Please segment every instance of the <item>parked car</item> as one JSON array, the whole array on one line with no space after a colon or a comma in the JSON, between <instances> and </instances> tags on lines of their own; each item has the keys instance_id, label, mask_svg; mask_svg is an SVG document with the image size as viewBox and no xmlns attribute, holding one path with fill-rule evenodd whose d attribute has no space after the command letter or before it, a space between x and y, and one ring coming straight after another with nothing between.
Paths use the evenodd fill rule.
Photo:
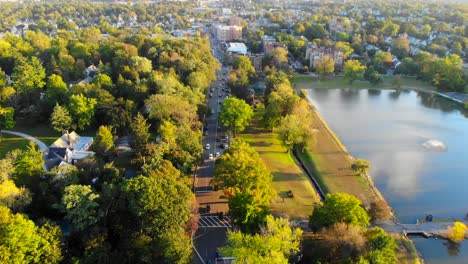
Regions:
<instances>
[{"instance_id":1,"label":"parked car","mask_svg":"<svg viewBox=\"0 0 468 264\"><path fill-rule=\"evenodd\" d=\"M218 152L216 152L215 155L216 158L220 156L220 153Z\"/></svg>"},{"instance_id":2,"label":"parked car","mask_svg":"<svg viewBox=\"0 0 468 264\"><path fill-rule=\"evenodd\" d=\"M205 149L209 150L210 148L210 144L206 144Z\"/></svg>"},{"instance_id":3,"label":"parked car","mask_svg":"<svg viewBox=\"0 0 468 264\"><path fill-rule=\"evenodd\" d=\"M211 153L210 152L208 158L211 159L213 159L213 154Z\"/></svg>"}]
</instances>

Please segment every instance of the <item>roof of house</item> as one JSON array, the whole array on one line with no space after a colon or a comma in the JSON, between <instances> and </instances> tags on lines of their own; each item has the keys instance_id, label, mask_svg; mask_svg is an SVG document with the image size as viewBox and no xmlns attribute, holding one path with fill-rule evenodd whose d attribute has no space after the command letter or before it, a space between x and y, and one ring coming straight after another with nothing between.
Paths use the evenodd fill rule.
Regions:
<instances>
[{"instance_id":1,"label":"roof of house","mask_svg":"<svg viewBox=\"0 0 468 264\"><path fill-rule=\"evenodd\" d=\"M58 139L49 147L54 148L69 148L80 151L85 150L89 148L93 141L93 137L82 137L73 131L73 132L64 134Z\"/></svg>"}]
</instances>

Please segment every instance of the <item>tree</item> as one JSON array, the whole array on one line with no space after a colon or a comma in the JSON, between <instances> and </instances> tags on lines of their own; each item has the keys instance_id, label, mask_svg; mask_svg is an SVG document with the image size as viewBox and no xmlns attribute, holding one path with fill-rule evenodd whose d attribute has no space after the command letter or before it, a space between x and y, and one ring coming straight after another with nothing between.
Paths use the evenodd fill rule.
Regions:
<instances>
[{"instance_id":1,"label":"tree","mask_svg":"<svg viewBox=\"0 0 468 264\"><path fill-rule=\"evenodd\" d=\"M255 76L255 69L250 60L247 56L239 56L234 59L232 64L234 69L246 72L250 80L251 79Z\"/></svg>"},{"instance_id":2,"label":"tree","mask_svg":"<svg viewBox=\"0 0 468 264\"><path fill-rule=\"evenodd\" d=\"M278 135L281 141L288 151L296 147L301 147L303 152L308 146L316 143L316 137L312 130L312 120L310 110L308 103L305 99L302 99L296 103L290 115L286 115L285 117L281 119L280 124L278 128Z\"/></svg>"},{"instance_id":3,"label":"tree","mask_svg":"<svg viewBox=\"0 0 468 264\"><path fill-rule=\"evenodd\" d=\"M193 196L190 190L186 185L179 181L172 175L166 175L153 172L146 176L139 176L126 181L122 189L128 204L131 215L131 219L134 219L135 227L135 242L139 242L138 251L141 252L139 257L146 260L147 263L189 263L191 260L191 253L190 238L185 229L190 218L190 202Z\"/></svg>"},{"instance_id":4,"label":"tree","mask_svg":"<svg viewBox=\"0 0 468 264\"><path fill-rule=\"evenodd\" d=\"M326 76L334 72L334 59L329 56L326 55L317 63L316 68L317 73L322 77Z\"/></svg>"},{"instance_id":5,"label":"tree","mask_svg":"<svg viewBox=\"0 0 468 264\"><path fill-rule=\"evenodd\" d=\"M215 176L210 184L218 188L224 189L229 201L229 206L234 219L234 223L238 224L243 230L252 230L265 220L268 210L268 206L275 193L271 186L272 176L265 164L256 151L245 142L235 139L221 157L217 159L214 174Z\"/></svg>"},{"instance_id":6,"label":"tree","mask_svg":"<svg viewBox=\"0 0 468 264\"><path fill-rule=\"evenodd\" d=\"M392 43L391 50L393 54L397 56L400 59L402 59L408 55L410 46L409 45L409 41L407 40L408 39L403 37L393 38Z\"/></svg>"},{"instance_id":7,"label":"tree","mask_svg":"<svg viewBox=\"0 0 468 264\"><path fill-rule=\"evenodd\" d=\"M335 47L336 50L341 51L342 51L344 55L344 59L348 58L353 52L354 51L353 49L348 42L342 42L338 41L340 42L336 42Z\"/></svg>"},{"instance_id":8,"label":"tree","mask_svg":"<svg viewBox=\"0 0 468 264\"><path fill-rule=\"evenodd\" d=\"M251 108L244 100L230 97L230 98L225 99L221 107L221 113L219 118L222 123L226 126L228 126L228 130L233 133L235 138L237 132L242 132L249 123L253 115L253 111Z\"/></svg>"},{"instance_id":9,"label":"tree","mask_svg":"<svg viewBox=\"0 0 468 264\"><path fill-rule=\"evenodd\" d=\"M357 259L365 250L367 240L363 234L362 227L357 226L339 222L329 227L322 229L319 233L323 239L324 245L327 249L328 261L331 262L338 262L342 260L350 258L353 259Z\"/></svg>"},{"instance_id":10,"label":"tree","mask_svg":"<svg viewBox=\"0 0 468 264\"><path fill-rule=\"evenodd\" d=\"M74 128L83 130L92 123L95 111L95 107L98 101L94 98L88 98L81 94L76 95L72 95L70 98L70 102L68 108L68 110L72 117L73 122L74 122L73 126Z\"/></svg>"},{"instance_id":11,"label":"tree","mask_svg":"<svg viewBox=\"0 0 468 264\"><path fill-rule=\"evenodd\" d=\"M60 241L61 233L59 227L46 224L40 227L36 226L32 221L27 219L23 214L14 214L6 207L0 205L0 237L0 263L59 263L62 258L60 250Z\"/></svg>"},{"instance_id":12,"label":"tree","mask_svg":"<svg viewBox=\"0 0 468 264\"><path fill-rule=\"evenodd\" d=\"M135 117L131 126L131 128L134 139L131 145L137 157L137 159L139 159L143 158L146 152L146 146L148 142L150 136L149 129L150 125L146 123L148 122L147 121L139 112L136 117Z\"/></svg>"},{"instance_id":13,"label":"tree","mask_svg":"<svg viewBox=\"0 0 468 264\"><path fill-rule=\"evenodd\" d=\"M289 225L288 220L283 218L276 218L270 215L266 217L266 225L261 230L260 234L244 234L241 232L228 231L227 246L221 249L222 255L233 257L240 262L245 263L288 263L289 258L298 252L302 234L302 230L298 228L293 230Z\"/></svg>"},{"instance_id":14,"label":"tree","mask_svg":"<svg viewBox=\"0 0 468 264\"><path fill-rule=\"evenodd\" d=\"M365 72L364 75L364 79L368 80L371 84L376 85L383 82L382 76L375 70L374 66L369 66Z\"/></svg>"},{"instance_id":15,"label":"tree","mask_svg":"<svg viewBox=\"0 0 468 264\"><path fill-rule=\"evenodd\" d=\"M15 126L14 115L14 108L10 107L8 107L4 108L0 107L0 142L2 138L2 135L1 130L6 129L10 129L14 127Z\"/></svg>"},{"instance_id":16,"label":"tree","mask_svg":"<svg viewBox=\"0 0 468 264\"><path fill-rule=\"evenodd\" d=\"M100 126L97 131L94 140L93 144L93 148L97 153L101 155L105 155L110 151L113 149L114 145L113 137L112 135L111 128L107 126Z\"/></svg>"},{"instance_id":17,"label":"tree","mask_svg":"<svg viewBox=\"0 0 468 264\"><path fill-rule=\"evenodd\" d=\"M135 70L141 75L139 76L144 76L152 72L152 64L151 60L147 59L148 58L137 56L135 56L130 59L131 66L133 67L134 71Z\"/></svg>"},{"instance_id":18,"label":"tree","mask_svg":"<svg viewBox=\"0 0 468 264\"><path fill-rule=\"evenodd\" d=\"M68 91L66 84L62 79L62 77L58 75L54 74L51 74L47 80L45 96L45 99L50 107L57 104L64 104L66 101L66 95Z\"/></svg>"},{"instance_id":19,"label":"tree","mask_svg":"<svg viewBox=\"0 0 468 264\"><path fill-rule=\"evenodd\" d=\"M268 101L263 118L264 123L267 128L272 129L276 127L280 124L281 117L283 117L291 113L293 109L296 104L300 99L294 92L289 83L281 83L276 86L274 90L268 96Z\"/></svg>"},{"instance_id":20,"label":"tree","mask_svg":"<svg viewBox=\"0 0 468 264\"><path fill-rule=\"evenodd\" d=\"M61 203L61 209L66 213L65 218L67 220L72 224L72 227L78 231L83 231L95 224L99 221L101 217L101 213L99 210L99 205L96 200L100 196L97 194L95 194L89 185L70 185L65 188Z\"/></svg>"},{"instance_id":21,"label":"tree","mask_svg":"<svg viewBox=\"0 0 468 264\"><path fill-rule=\"evenodd\" d=\"M314 228L328 227L340 222L358 226L365 227L369 224L369 217L362 205L360 200L353 196L345 193L336 193L334 194L327 194L326 199L322 205L315 208L312 215L311 214L309 225Z\"/></svg>"},{"instance_id":22,"label":"tree","mask_svg":"<svg viewBox=\"0 0 468 264\"><path fill-rule=\"evenodd\" d=\"M399 263L395 253L396 245L395 239L384 231L384 230L378 227L374 227L366 231L365 235L368 241L366 246L367 251L363 256L371 263L385 263L394 264Z\"/></svg>"},{"instance_id":23,"label":"tree","mask_svg":"<svg viewBox=\"0 0 468 264\"><path fill-rule=\"evenodd\" d=\"M360 61L356 60L349 60L345 62L344 67L344 72L345 78L349 79L351 84L354 80L361 78L367 67L361 64Z\"/></svg>"},{"instance_id":24,"label":"tree","mask_svg":"<svg viewBox=\"0 0 468 264\"><path fill-rule=\"evenodd\" d=\"M29 145L25 151L21 151L14 162L14 177L15 183L19 186L27 185L28 187L34 184L30 184L36 180L43 170L43 166L44 162L42 152L38 148L35 143L29 141Z\"/></svg>"},{"instance_id":25,"label":"tree","mask_svg":"<svg viewBox=\"0 0 468 264\"><path fill-rule=\"evenodd\" d=\"M50 118L51 124L54 130L60 132L61 132L70 128L72 123L72 119L67 109L63 107L58 104L56 104Z\"/></svg>"},{"instance_id":26,"label":"tree","mask_svg":"<svg viewBox=\"0 0 468 264\"><path fill-rule=\"evenodd\" d=\"M454 227L448 227L447 230L448 234L448 238L453 242L458 242L462 241L465 237L465 232L466 234L467 227L464 223L457 221L456 221L453 226Z\"/></svg>"},{"instance_id":27,"label":"tree","mask_svg":"<svg viewBox=\"0 0 468 264\"><path fill-rule=\"evenodd\" d=\"M356 159L351 166L351 168L356 176L360 176L367 173L370 168L370 162L366 160L362 159Z\"/></svg>"},{"instance_id":28,"label":"tree","mask_svg":"<svg viewBox=\"0 0 468 264\"><path fill-rule=\"evenodd\" d=\"M31 93L40 89L45 85L44 79L46 75L45 70L37 57L32 57L28 60L21 57L18 59L14 69L13 70L12 78L14 81L14 87L18 93L25 96L27 100L27 103L29 106Z\"/></svg>"}]
</instances>

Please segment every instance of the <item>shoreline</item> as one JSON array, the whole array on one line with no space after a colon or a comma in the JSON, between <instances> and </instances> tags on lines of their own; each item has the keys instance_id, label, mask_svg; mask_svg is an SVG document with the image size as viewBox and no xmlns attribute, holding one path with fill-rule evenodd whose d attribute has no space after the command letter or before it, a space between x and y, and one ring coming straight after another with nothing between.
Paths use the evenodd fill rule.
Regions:
<instances>
[{"instance_id":1,"label":"shoreline","mask_svg":"<svg viewBox=\"0 0 468 264\"><path fill-rule=\"evenodd\" d=\"M329 137L340 150L340 155L341 155L351 162L353 162L355 158L351 155L339 138L334 132L328 125L318 110L313 104L308 95L307 91L304 91L306 95L306 99L309 105L313 118L320 124L315 124L322 128L327 133ZM393 210L383 195L380 191L375 185L369 173L367 173L359 177L355 177L357 183L361 178L365 180L367 188L373 193L373 201L367 201L367 205L374 201L381 201L385 203L388 207L390 211L390 221L399 224L400 223ZM414 250L418 256L416 260L420 263L424 263L424 259L423 259L421 254L414 245L413 241L406 236L398 233L392 233L403 239L407 240L412 248L405 248L402 253L411 255L411 251ZM312 177L323 184L326 185L321 179L317 179L319 176L312 172ZM305 163L304 162L299 155L299 159L301 163ZM364 200L363 202L364 206L366 204ZM357 197L361 199L362 201L362 197Z\"/></svg>"}]
</instances>

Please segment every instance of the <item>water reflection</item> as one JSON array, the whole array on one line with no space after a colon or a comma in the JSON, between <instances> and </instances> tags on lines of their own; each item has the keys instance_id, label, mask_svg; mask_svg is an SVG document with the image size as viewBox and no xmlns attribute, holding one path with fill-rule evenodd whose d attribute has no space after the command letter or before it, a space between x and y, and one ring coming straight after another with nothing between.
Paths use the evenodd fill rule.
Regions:
<instances>
[{"instance_id":1,"label":"water reflection","mask_svg":"<svg viewBox=\"0 0 468 264\"><path fill-rule=\"evenodd\" d=\"M395 91L389 92L388 97L389 95L389 98L393 100L397 100L400 96L401 92L402 91L399 90Z\"/></svg>"},{"instance_id":2,"label":"water reflection","mask_svg":"<svg viewBox=\"0 0 468 264\"><path fill-rule=\"evenodd\" d=\"M381 90L379 89L368 89L368 95L371 96L379 96L381 94Z\"/></svg>"},{"instance_id":3,"label":"water reflection","mask_svg":"<svg viewBox=\"0 0 468 264\"><path fill-rule=\"evenodd\" d=\"M359 89L355 89L351 88L349 89L340 89L340 93L342 101L343 102L348 104L353 105L359 101L360 90Z\"/></svg>"},{"instance_id":4,"label":"water reflection","mask_svg":"<svg viewBox=\"0 0 468 264\"><path fill-rule=\"evenodd\" d=\"M458 256L460 252L461 244L459 243L454 243L450 241L448 241L444 243L446 245L447 249L447 254L450 256Z\"/></svg>"}]
</instances>

